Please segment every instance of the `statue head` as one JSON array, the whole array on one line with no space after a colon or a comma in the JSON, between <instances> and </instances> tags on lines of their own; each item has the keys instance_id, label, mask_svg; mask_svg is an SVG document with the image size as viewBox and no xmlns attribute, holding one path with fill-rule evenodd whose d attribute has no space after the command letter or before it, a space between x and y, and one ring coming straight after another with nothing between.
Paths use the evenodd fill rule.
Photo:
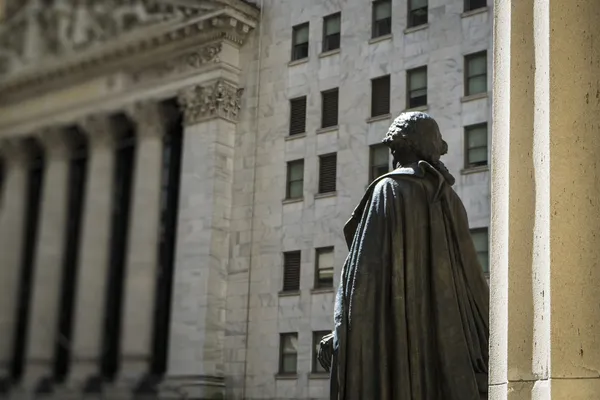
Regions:
<instances>
[{"instance_id":1,"label":"statue head","mask_svg":"<svg viewBox=\"0 0 600 400\"><path fill-rule=\"evenodd\" d=\"M394 158L394 164L405 165L422 160L428 162L444 175L452 185L454 180L439 158L448 152L448 145L443 139L437 123L432 117L425 113L421 112L403 112L393 122L390 127L382 142L389 147Z\"/></svg>"}]
</instances>

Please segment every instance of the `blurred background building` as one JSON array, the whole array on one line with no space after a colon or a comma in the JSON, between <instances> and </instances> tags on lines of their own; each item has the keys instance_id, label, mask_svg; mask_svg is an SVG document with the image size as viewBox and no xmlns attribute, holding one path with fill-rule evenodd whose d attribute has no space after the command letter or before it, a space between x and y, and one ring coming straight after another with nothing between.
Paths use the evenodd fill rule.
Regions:
<instances>
[{"instance_id":1,"label":"blurred background building","mask_svg":"<svg viewBox=\"0 0 600 400\"><path fill-rule=\"evenodd\" d=\"M334 292L347 251L341 229L371 180L392 168L388 150L379 144L393 118L403 110L424 110L436 118L450 149L444 160L457 179L455 187L466 206L481 263L487 273L490 189L488 164L491 135L491 78L492 10L485 0L347 0L341 1L283 0L6 0L0 1L0 336L0 397L19 399L32 395L53 399L82 398L128 398L328 399L328 378L315 360L315 343L332 328Z\"/></svg>"}]
</instances>

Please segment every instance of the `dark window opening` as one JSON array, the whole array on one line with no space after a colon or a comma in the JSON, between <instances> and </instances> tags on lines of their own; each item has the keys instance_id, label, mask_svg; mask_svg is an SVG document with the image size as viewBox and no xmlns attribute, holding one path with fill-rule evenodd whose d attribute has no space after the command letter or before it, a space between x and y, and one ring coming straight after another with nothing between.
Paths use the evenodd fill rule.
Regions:
<instances>
[{"instance_id":1,"label":"dark window opening","mask_svg":"<svg viewBox=\"0 0 600 400\"><path fill-rule=\"evenodd\" d=\"M13 348L13 360L11 366L11 374L13 381L17 381L21 378L24 371L24 361L28 330L34 268L39 222L43 181L44 177L45 159L41 146L34 139L28 139L31 149L32 159L29 165L27 180L26 207L25 206L24 226L21 262L21 273L19 282L16 331Z\"/></svg>"},{"instance_id":2,"label":"dark window opening","mask_svg":"<svg viewBox=\"0 0 600 400\"><path fill-rule=\"evenodd\" d=\"M113 179L113 190L109 266L102 347L103 351L101 366L102 375L106 381L113 381L118 371L120 355L120 339L123 305L123 294L125 274L125 266L131 203L131 195L134 172L135 156L135 135L133 125L122 114L115 117L115 126L122 127L122 132L119 132L116 145L115 164Z\"/></svg>"},{"instance_id":3,"label":"dark window opening","mask_svg":"<svg viewBox=\"0 0 600 400\"><path fill-rule=\"evenodd\" d=\"M183 133L182 116L175 102L171 100L164 105L169 111L171 117L167 133L163 139L163 153L160 222L159 231L159 267L156 279L156 291L153 336L153 355L151 365L151 374L156 377L161 377L166 373L167 364L171 303L177 232L178 212L180 185L180 177L183 143Z\"/></svg>"},{"instance_id":4,"label":"dark window opening","mask_svg":"<svg viewBox=\"0 0 600 400\"><path fill-rule=\"evenodd\" d=\"M391 0L379 0L373 2L372 11L372 38L375 38L391 34L392 19L391 16Z\"/></svg>"},{"instance_id":5,"label":"dark window opening","mask_svg":"<svg viewBox=\"0 0 600 400\"><path fill-rule=\"evenodd\" d=\"M318 157L320 161L319 170L319 194L325 193L334 192L336 191L337 165L337 154L332 154L326 155Z\"/></svg>"},{"instance_id":6,"label":"dark window opening","mask_svg":"<svg viewBox=\"0 0 600 400\"><path fill-rule=\"evenodd\" d=\"M312 373L325 373L327 372L321 365L318 360L319 344L323 337L331 334L331 331L317 331L313 333L313 341L312 346L313 349L312 354Z\"/></svg>"},{"instance_id":7,"label":"dark window opening","mask_svg":"<svg viewBox=\"0 0 600 400\"><path fill-rule=\"evenodd\" d=\"M297 199L303 197L303 186L304 164L304 160L295 160L297 161L288 162L287 171L286 198L289 199Z\"/></svg>"},{"instance_id":8,"label":"dark window opening","mask_svg":"<svg viewBox=\"0 0 600 400\"><path fill-rule=\"evenodd\" d=\"M341 26L341 13L337 13L332 15L331 15L324 18L323 33L323 52L331 51L340 48Z\"/></svg>"},{"instance_id":9,"label":"dark window opening","mask_svg":"<svg viewBox=\"0 0 600 400\"><path fill-rule=\"evenodd\" d=\"M478 260L480 264L485 275L489 277L489 245L488 228L477 228L471 230L471 235L473 242L477 255Z\"/></svg>"},{"instance_id":10,"label":"dark window opening","mask_svg":"<svg viewBox=\"0 0 600 400\"><path fill-rule=\"evenodd\" d=\"M321 127L324 128L336 126L338 125L338 114L339 92L337 88L322 92L322 122Z\"/></svg>"},{"instance_id":11,"label":"dark window opening","mask_svg":"<svg viewBox=\"0 0 600 400\"><path fill-rule=\"evenodd\" d=\"M486 7L487 5L487 0L465 0L464 6L464 10L465 12L474 10Z\"/></svg>"},{"instance_id":12,"label":"dark window opening","mask_svg":"<svg viewBox=\"0 0 600 400\"><path fill-rule=\"evenodd\" d=\"M384 144L378 144L370 147L370 161L369 182L371 182L376 179L376 178L389 172L390 166L389 158L390 156L390 151L388 147Z\"/></svg>"},{"instance_id":13,"label":"dark window opening","mask_svg":"<svg viewBox=\"0 0 600 400\"><path fill-rule=\"evenodd\" d=\"M307 96L300 97L290 100L290 118L289 135L291 136L301 134L306 132L306 116Z\"/></svg>"},{"instance_id":14,"label":"dark window opening","mask_svg":"<svg viewBox=\"0 0 600 400\"><path fill-rule=\"evenodd\" d=\"M419 68L407 71L407 77L408 95L407 104L409 109L418 107L427 106L427 67L421 67Z\"/></svg>"},{"instance_id":15,"label":"dark window opening","mask_svg":"<svg viewBox=\"0 0 600 400\"><path fill-rule=\"evenodd\" d=\"M308 57L309 53L309 23L305 23L292 27L292 34L293 35L292 42L292 61L303 59Z\"/></svg>"},{"instance_id":16,"label":"dark window opening","mask_svg":"<svg viewBox=\"0 0 600 400\"><path fill-rule=\"evenodd\" d=\"M487 123L484 123L465 127L465 168L471 168L481 166L486 166L488 163L488 136Z\"/></svg>"},{"instance_id":17,"label":"dark window opening","mask_svg":"<svg viewBox=\"0 0 600 400\"><path fill-rule=\"evenodd\" d=\"M293 251L284 253L283 285L282 292L298 291L300 288L300 275L301 255L301 251Z\"/></svg>"},{"instance_id":18,"label":"dark window opening","mask_svg":"<svg viewBox=\"0 0 600 400\"><path fill-rule=\"evenodd\" d=\"M371 84L372 88L371 99L371 116L374 117L382 115L390 114L390 76L388 75L378 78L372 79Z\"/></svg>"},{"instance_id":19,"label":"dark window opening","mask_svg":"<svg viewBox=\"0 0 600 400\"><path fill-rule=\"evenodd\" d=\"M71 356L71 346L76 289L77 273L78 268L77 264L80 247L80 241L86 182L88 155L88 148L85 135L76 128L71 128L67 133L72 142L72 146L68 180L68 200L66 222L65 243L63 253L63 265L58 326L58 336L55 351L54 379L59 383L63 383L68 373Z\"/></svg>"},{"instance_id":20,"label":"dark window opening","mask_svg":"<svg viewBox=\"0 0 600 400\"><path fill-rule=\"evenodd\" d=\"M408 28L414 27L422 25L427 24L428 20L428 0L408 0Z\"/></svg>"}]
</instances>

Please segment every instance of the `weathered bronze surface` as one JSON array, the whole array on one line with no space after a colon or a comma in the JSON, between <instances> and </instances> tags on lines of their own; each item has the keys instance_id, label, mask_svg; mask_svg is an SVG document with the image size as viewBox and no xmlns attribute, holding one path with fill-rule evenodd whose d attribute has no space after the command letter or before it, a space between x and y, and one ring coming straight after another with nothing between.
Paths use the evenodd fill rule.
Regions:
<instances>
[{"instance_id":1,"label":"weathered bronze surface","mask_svg":"<svg viewBox=\"0 0 600 400\"><path fill-rule=\"evenodd\" d=\"M489 322L489 290L471 238L466 211L461 200L452 188L454 179L439 158L449 150L434 119L422 112L406 112L395 119L383 141L391 149L396 169L376 179L370 186L344 228L349 254L344 265L336 300L333 332L320 343L319 360L326 369L331 371L331 400L476 400L487 398Z\"/></svg>"}]
</instances>

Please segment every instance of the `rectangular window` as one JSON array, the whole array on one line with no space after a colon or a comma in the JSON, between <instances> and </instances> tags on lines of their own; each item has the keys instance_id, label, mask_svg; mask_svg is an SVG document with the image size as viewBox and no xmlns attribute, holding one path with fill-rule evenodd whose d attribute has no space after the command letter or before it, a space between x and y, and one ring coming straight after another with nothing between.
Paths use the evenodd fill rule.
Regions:
<instances>
[{"instance_id":1,"label":"rectangular window","mask_svg":"<svg viewBox=\"0 0 600 400\"><path fill-rule=\"evenodd\" d=\"M287 171L287 176L286 199L297 199L303 197L303 184L304 164L304 160L295 160L297 161L288 162Z\"/></svg>"},{"instance_id":2,"label":"rectangular window","mask_svg":"<svg viewBox=\"0 0 600 400\"><path fill-rule=\"evenodd\" d=\"M487 92L487 52L482 52L466 56L465 59L465 95L467 96Z\"/></svg>"},{"instance_id":3,"label":"rectangular window","mask_svg":"<svg viewBox=\"0 0 600 400\"><path fill-rule=\"evenodd\" d=\"M324 336L331 334L331 331L314 331L313 334L313 343L312 366L312 373L326 373L325 369L321 365L318 360L318 356L319 346L320 342Z\"/></svg>"},{"instance_id":4,"label":"rectangular window","mask_svg":"<svg viewBox=\"0 0 600 400\"><path fill-rule=\"evenodd\" d=\"M408 28L414 27L426 24L428 21L428 0L408 0Z\"/></svg>"},{"instance_id":5,"label":"rectangular window","mask_svg":"<svg viewBox=\"0 0 600 400\"><path fill-rule=\"evenodd\" d=\"M309 24L308 22L293 27L292 30L292 61L307 58L309 54Z\"/></svg>"},{"instance_id":6,"label":"rectangular window","mask_svg":"<svg viewBox=\"0 0 600 400\"><path fill-rule=\"evenodd\" d=\"M382 115L390 114L390 75L381 77L377 78L371 80L372 85L371 102L371 116L374 117Z\"/></svg>"},{"instance_id":7,"label":"rectangular window","mask_svg":"<svg viewBox=\"0 0 600 400\"><path fill-rule=\"evenodd\" d=\"M465 0L464 6L464 10L465 12L470 11L477 9L482 8L487 6L487 1L485 0Z\"/></svg>"},{"instance_id":8,"label":"rectangular window","mask_svg":"<svg viewBox=\"0 0 600 400\"><path fill-rule=\"evenodd\" d=\"M408 109L419 107L427 105L427 67L421 67L407 71L407 85L408 89L407 96L407 101Z\"/></svg>"},{"instance_id":9,"label":"rectangular window","mask_svg":"<svg viewBox=\"0 0 600 400\"><path fill-rule=\"evenodd\" d=\"M280 352L279 373L283 375L289 375L296 374L297 370L298 339L298 333L284 333L280 335Z\"/></svg>"},{"instance_id":10,"label":"rectangular window","mask_svg":"<svg viewBox=\"0 0 600 400\"><path fill-rule=\"evenodd\" d=\"M319 169L319 193L327 193L336 191L337 163L337 154L333 154L325 155L319 157L320 162Z\"/></svg>"},{"instance_id":11,"label":"rectangular window","mask_svg":"<svg viewBox=\"0 0 600 400\"><path fill-rule=\"evenodd\" d=\"M322 92L322 122L321 127L324 128L336 126L338 125L338 112L339 92L337 88Z\"/></svg>"},{"instance_id":12,"label":"rectangular window","mask_svg":"<svg viewBox=\"0 0 600 400\"><path fill-rule=\"evenodd\" d=\"M391 34L391 24L392 20L391 15L391 0L377 0L373 2L372 11L372 38L375 38Z\"/></svg>"},{"instance_id":13,"label":"rectangular window","mask_svg":"<svg viewBox=\"0 0 600 400\"><path fill-rule=\"evenodd\" d=\"M331 51L340 48L341 24L341 13L337 13L332 15L331 15L324 18L323 31L323 52Z\"/></svg>"},{"instance_id":14,"label":"rectangular window","mask_svg":"<svg viewBox=\"0 0 600 400\"><path fill-rule=\"evenodd\" d=\"M484 123L465 127L465 168L471 168L480 166L484 166L488 164L488 138L487 123Z\"/></svg>"},{"instance_id":15,"label":"rectangular window","mask_svg":"<svg viewBox=\"0 0 600 400\"><path fill-rule=\"evenodd\" d=\"M489 248L488 250L489 243L488 232L488 228L479 228L471 230L471 234L475 249L476 250L478 259L485 274L489 276Z\"/></svg>"},{"instance_id":16,"label":"rectangular window","mask_svg":"<svg viewBox=\"0 0 600 400\"><path fill-rule=\"evenodd\" d=\"M378 144L370 147L370 168L369 181L371 182L376 179L376 178L389 172L389 168L390 162L389 163L390 152L389 148L383 144Z\"/></svg>"},{"instance_id":17,"label":"rectangular window","mask_svg":"<svg viewBox=\"0 0 600 400\"><path fill-rule=\"evenodd\" d=\"M283 254L284 258L283 273L283 292L298 291L300 288L300 278L301 256L301 251L292 251L290 252L286 252Z\"/></svg>"},{"instance_id":18,"label":"rectangular window","mask_svg":"<svg viewBox=\"0 0 600 400\"><path fill-rule=\"evenodd\" d=\"M305 133L306 129L306 113L307 97L303 96L290 100L290 118L289 135L291 136Z\"/></svg>"},{"instance_id":19,"label":"rectangular window","mask_svg":"<svg viewBox=\"0 0 600 400\"><path fill-rule=\"evenodd\" d=\"M333 288L334 260L334 247L328 247L326 248L320 248L316 250L315 280L315 288Z\"/></svg>"}]
</instances>

